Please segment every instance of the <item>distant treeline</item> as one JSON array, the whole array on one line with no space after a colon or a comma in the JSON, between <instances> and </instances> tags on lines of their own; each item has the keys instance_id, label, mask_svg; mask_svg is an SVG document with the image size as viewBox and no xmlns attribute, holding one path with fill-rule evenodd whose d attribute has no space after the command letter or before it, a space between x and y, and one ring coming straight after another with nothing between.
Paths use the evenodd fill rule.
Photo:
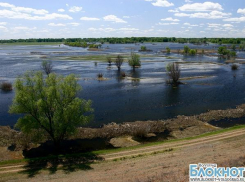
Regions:
<instances>
[{"instance_id":1,"label":"distant treeline","mask_svg":"<svg viewBox=\"0 0 245 182\"><path fill-rule=\"evenodd\" d=\"M68 39L63 38L59 38L51 39L53 38L41 39L18 39L4 40L0 40L0 43L22 43L27 42L25 43L38 42L55 42L60 43L60 42L68 44L76 43L83 43L99 43L104 44L102 43L119 44L137 43L152 42L170 42L183 43L204 44L208 43L227 44L240 44L245 42L245 38L185 38L165 37L127 37L123 38L66 38Z\"/></svg>"}]
</instances>

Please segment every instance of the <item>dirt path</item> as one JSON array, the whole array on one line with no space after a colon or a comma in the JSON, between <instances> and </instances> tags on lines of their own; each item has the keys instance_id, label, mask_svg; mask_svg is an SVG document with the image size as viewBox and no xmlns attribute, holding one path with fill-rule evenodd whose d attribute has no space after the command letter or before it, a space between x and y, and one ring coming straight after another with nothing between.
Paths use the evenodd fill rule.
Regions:
<instances>
[{"instance_id":1,"label":"dirt path","mask_svg":"<svg viewBox=\"0 0 245 182\"><path fill-rule=\"evenodd\" d=\"M189 140L180 141L176 142L159 144L159 145L149 147L145 147L132 150L125 151L113 153L111 154L100 155L106 160L113 160L128 157L147 154L161 151L183 147L200 144L202 143L213 142L218 140L225 139L238 136L240 135L244 135L245 133L245 129L239 129L241 130L237 130L233 131L205 137Z\"/></svg>"},{"instance_id":2,"label":"dirt path","mask_svg":"<svg viewBox=\"0 0 245 182\"><path fill-rule=\"evenodd\" d=\"M221 163L227 160L238 159L236 158L244 155L245 145L245 129L238 129L232 131L205 137L195 139L178 141L152 146L139 148L132 150L124 151L103 155L105 162L101 162L91 165L92 170L80 170L67 174L60 170L59 170L54 174L50 175L47 171L43 171L34 178L29 178L25 175L16 173L23 170L24 165L4 166L0 167L0 178L5 181L9 180L14 181L85 181L111 181L115 182L128 181L157 181L157 179L162 179L160 181L165 178L177 178L173 181L181 181L180 178L185 180L184 174L188 173L188 165L191 163L206 162ZM124 158L124 160L112 161L115 159L121 159ZM168 149L175 149L172 151L168 151ZM136 157L140 155L142 157ZM148 180L150 178L153 180Z\"/></svg>"}]
</instances>

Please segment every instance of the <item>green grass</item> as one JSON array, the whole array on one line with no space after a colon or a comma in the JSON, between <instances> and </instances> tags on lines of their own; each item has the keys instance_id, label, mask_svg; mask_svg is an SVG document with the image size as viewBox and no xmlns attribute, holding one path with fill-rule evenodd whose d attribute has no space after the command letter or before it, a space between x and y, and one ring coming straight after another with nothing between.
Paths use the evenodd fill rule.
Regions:
<instances>
[{"instance_id":1,"label":"green grass","mask_svg":"<svg viewBox=\"0 0 245 182\"><path fill-rule=\"evenodd\" d=\"M176 139L164 141L154 142L140 145L131 147L123 148L112 149L100 150L91 152L83 153L72 154L60 155L53 155L45 157L26 159L13 160L5 161L0 162L0 166L6 165L17 164L23 163L31 161L36 160L36 161L49 159L56 158L65 158L79 156L98 155L107 154L124 151L136 149L146 147L158 145L166 143L171 143L179 141L187 141L204 137L209 136L210 136L235 130L245 128L245 125L240 125L236 126L211 132L196 136L192 137L185 138L181 139Z\"/></svg>"},{"instance_id":2,"label":"green grass","mask_svg":"<svg viewBox=\"0 0 245 182\"><path fill-rule=\"evenodd\" d=\"M0 43L0 47L2 45L6 45L10 46L13 45L59 45L64 43L61 42L17 42L13 43Z\"/></svg>"}]
</instances>

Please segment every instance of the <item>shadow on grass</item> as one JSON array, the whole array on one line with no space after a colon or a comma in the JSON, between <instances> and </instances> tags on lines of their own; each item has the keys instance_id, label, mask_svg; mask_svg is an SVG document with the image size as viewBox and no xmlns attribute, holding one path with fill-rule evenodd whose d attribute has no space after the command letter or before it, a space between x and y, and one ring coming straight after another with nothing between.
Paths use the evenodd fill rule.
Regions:
<instances>
[{"instance_id":1,"label":"shadow on grass","mask_svg":"<svg viewBox=\"0 0 245 182\"><path fill-rule=\"evenodd\" d=\"M96 161L100 161L104 160L103 158L96 155L92 153L88 152L88 153L75 154L67 155L61 155L45 157L39 158L29 159L27 163L24 167L25 171L20 172L28 175L28 177L33 177L38 174L41 170L45 170L50 172L50 174L55 174L57 170L61 170L67 173L73 172L79 170L88 170L92 169L90 165L94 162Z\"/></svg>"},{"instance_id":2,"label":"shadow on grass","mask_svg":"<svg viewBox=\"0 0 245 182\"><path fill-rule=\"evenodd\" d=\"M28 150L23 151L23 154L27 160L27 164L24 166L25 170L21 172L26 174L30 177L34 177L37 174L42 170L48 171L52 174L56 173L57 170L62 170L66 173L73 172L77 170L88 170L92 169L90 165L96 161L102 161L103 158L93 153L92 151L105 147L103 143L101 146L101 141L99 140L95 142L88 141L74 140L64 141L63 140L59 154L60 155L54 155L55 151L53 145L50 141L40 145L39 147ZM91 142L92 145L93 143L93 147L87 144ZM98 145L94 144L98 143Z\"/></svg>"}]
</instances>

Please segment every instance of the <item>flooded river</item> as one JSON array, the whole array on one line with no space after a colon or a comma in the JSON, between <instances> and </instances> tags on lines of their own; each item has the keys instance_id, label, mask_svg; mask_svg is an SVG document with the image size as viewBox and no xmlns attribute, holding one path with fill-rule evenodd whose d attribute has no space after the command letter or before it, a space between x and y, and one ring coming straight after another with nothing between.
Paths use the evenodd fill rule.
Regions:
<instances>
[{"instance_id":1,"label":"flooded river","mask_svg":"<svg viewBox=\"0 0 245 182\"><path fill-rule=\"evenodd\" d=\"M146 53L141 53L142 66L134 72L125 61L120 70L125 72L127 76L125 79L120 79L120 76L115 65L108 66L108 63L94 60L74 60L68 58L77 56L92 55L111 54L137 52L142 45L128 44L102 45L103 51L91 52L86 49L55 45L19 46L0 45L0 82L5 81L13 82L20 75L29 70L41 70L40 65L43 60L52 60L54 67L54 72L65 75L73 73L80 77L79 82L84 89L79 93L79 97L93 100L94 119L88 126L97 127L112 122L116 123L140 120L157 120L175 117L178 115L194 115L214 109L224 109L234 107L245 102L245 66L239 63L239 69L235 71L231 71L231 65L216 57L202 56L186 56L175 54L166 55L159 52L168 46L172 49L183 49L184 44L165 43L153 44L144 44L149 49L154 51ZM0 125L8 125L13 126L20 116L8 114L8 110L14 96L14 91L10 92L6 92L0 91ZM167 76L165 69L166 63L180 61L181 73L181 81L185 83L177 88L173 88L166 84ZM198 46L188 44L189 47L197 49L216 49L218 45ZM96 77L98 73L103 73L104 77L109 79L103 81L98 81ZM239 57L245 57L245 54L237 52Z\"/></svg>"}]
</instances>

